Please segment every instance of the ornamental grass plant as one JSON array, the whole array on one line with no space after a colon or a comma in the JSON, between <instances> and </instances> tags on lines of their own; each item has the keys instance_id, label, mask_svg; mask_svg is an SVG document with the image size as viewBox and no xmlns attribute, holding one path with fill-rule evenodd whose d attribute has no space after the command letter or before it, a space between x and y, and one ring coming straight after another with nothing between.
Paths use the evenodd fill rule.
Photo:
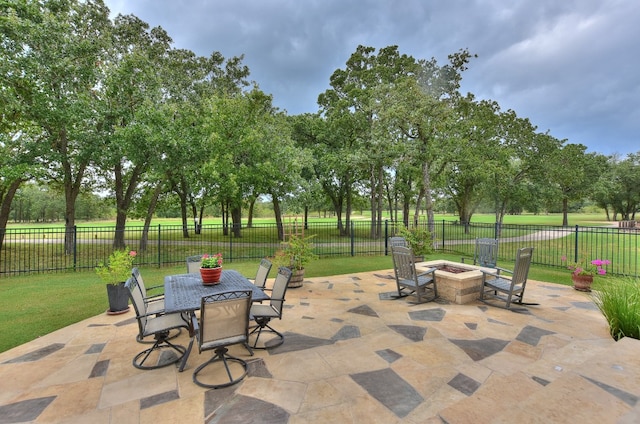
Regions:
<instances>
[{"instance_id":1,"label":"ornamental grass plant","mask_svg":"<svg viewBox=\"0 0 640 424\"><path fill-rule=\"evenodd\" d=\"M608 322L611 335L616 341L624 337L628 337L640 339L640 281L630 277L623 277L621 278L611 278L605 281L600 282L594 287L593 296L593 300Z\"/></svg>"}]
</instances>

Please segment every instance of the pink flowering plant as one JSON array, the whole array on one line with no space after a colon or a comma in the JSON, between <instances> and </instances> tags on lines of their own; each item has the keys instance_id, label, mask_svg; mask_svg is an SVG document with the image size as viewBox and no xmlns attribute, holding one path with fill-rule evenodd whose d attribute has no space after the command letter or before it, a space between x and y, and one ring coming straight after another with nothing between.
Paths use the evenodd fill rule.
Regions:
<instances>
[{"instance_id":1,"label":"pink flowering plant","mask_svg":"<svg viewBox=\"0 0 640 424\"><path fill-rule=\"evenodd\" d=\"M107 284L117 284L126 281L131 275L134 260L137 254L136 251L125 249L121 249L113 251L106 262L100 262L95 269L98 276Z\"/></svg>"},{"instance_id":2,"label":"pink flowering plant","mask_svg":"<svg viewBox=\"0 0 640 424\"><path fill-rule=\"evenodd\" d=\"M217 268L222 266L223 262L223 257L221 253L217 253L212 255L204 254L202 258L201 268Z\"/></svg>"},{"instance_id":3,"label":"pink flowering plant","mask_svg":"<svg viewBox=\"0 0 640 424\"><path fill-rule=\"evenodd\" d=\"M606 259L596 259L589 261L581 257L577 262L569 263L566 267L571 270L573 275L578 276L584 276L605 275L606 273L605 265L609 265L611 262ZM563 262L568 260L565 255L561 258Z\"/></svg>"}]
</instances>

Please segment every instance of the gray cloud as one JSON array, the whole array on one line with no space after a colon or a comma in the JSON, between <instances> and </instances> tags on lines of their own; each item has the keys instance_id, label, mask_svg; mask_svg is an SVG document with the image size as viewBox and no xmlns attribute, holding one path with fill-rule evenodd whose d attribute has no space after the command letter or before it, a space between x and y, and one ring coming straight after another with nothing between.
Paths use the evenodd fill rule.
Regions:
<instances>
[{"instance_id":1,"label":"gray cloud","mask_svg":"<svg viewBox=\"0 0 640 424\"><path fill-rule=\"evenodd\" d=\"M105 0L113 13L134 14L154 26L163 26L174 40L176 47L190 49L202 56L218 50L226 57L245 55L244 63L251 69L251 76L265 92L273 94L275 105L293 114L317 111L316 97L327 88L332 71L342 67L359 43L378 48L397 44L402 52L425 60L434 57L443 65L448 55L464 48L477 55L463 77L462 89L482 98L496 100L504 110L512 109L522 117L527 117L542 131L549 130L554 137L589 146L589 150L605 154L640 152L640 105L640 71L636 54L640 33L640 2L621 0L474 0L450 0L446 2L415 0L243 0L182 0Z\"/></svg>"}]
</instances>

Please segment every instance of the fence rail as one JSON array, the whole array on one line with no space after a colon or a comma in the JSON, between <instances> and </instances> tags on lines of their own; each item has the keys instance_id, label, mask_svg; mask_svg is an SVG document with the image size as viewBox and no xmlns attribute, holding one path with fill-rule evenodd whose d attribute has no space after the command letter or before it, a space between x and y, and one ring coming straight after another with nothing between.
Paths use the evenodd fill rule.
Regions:
<instances>
[{"instance_id":1,"label":"fence rail","mask_svg":"<svg viewBox=\"0 0 640 424\"><path fill-rule=\"evenodd\" d=\"M588 227L584 226L566 227L526 225L501 225L474 223L463 224L449 221L438 221L433 230L436 250L468 257L473 255L475 237L499 238L499 261L512 261L519 247L534 246L533 263L555 267L566 267L565 257L569 261L575 261L579 258L594 259L609 259L612 263L606 268L609 274L639 276L639 230L623 227ZM91 270L107 258L113 249L114 227L75 227L73 234L67 234L63 228L7 228L0 254L0 275L12 275L30 273ZM149 231L146 246L141 246L144 228L140 226L127 226L124 236L128 249L137 250L136 264L151 266L175 265L183 262L188 255L221 252L227 262L273 256L281 246L276 224L258 224L241 230L241 237L234 237L229 229L219 225L203 225L199 234L195 234L190 229L188 238L183 237L183 227L179 225L157 225ZM353 221L348 236L341 236L336 223L309 223L303 233L316 235L313 240L315 253L322 257L376 255L389 255L387 239L396 233L396 223L386 220L375 236L371 236L371 221ZM65 237L73 237L72 252L65 251Z\"/></svg>"}]
</instances>

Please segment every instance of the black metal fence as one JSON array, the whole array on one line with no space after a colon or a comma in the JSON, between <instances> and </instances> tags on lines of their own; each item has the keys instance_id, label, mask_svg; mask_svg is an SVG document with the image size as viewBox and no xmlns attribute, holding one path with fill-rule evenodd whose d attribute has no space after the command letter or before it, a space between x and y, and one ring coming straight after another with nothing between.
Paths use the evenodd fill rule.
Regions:
<instances>
[{"instance_id":1,"label":"black metal fence","mask_svg":"<svg viewBox=\"0 0 640 424\"><path fill-rule=\"evenodd\" d=\"M518 247L534 246L534 264L564 267L567 263L578 259L607 259L612 262L606 269L611 274L640 276L638 256L640 232L634 229L611 227L562 227L527 225L462 224L450 221L437 221L434 230L434 245L438 251L472 257L475 237L499 238L499 261L513 261ZM157 225L149 231L146 246L141 246L143 226L127 226L124 236L128 248L137 251L136 264L152 266L175 265L184 262L187 255L222 252L226 262L271 257L281 247L276 224L256 224L249 228L242 228L240 237L235 237L221 225L204 225L198 235L190 229L188 238L183 237L182 225ZM64 228L18 228L6 230L4 244L0 252L0 275L13 275L22 273L91 270L111 254L114 227L81 227L75 227L73 235L66 234ZM374 231L380 235L373 238L370 221L352 221L349 236L341 236L336 223L309 223L304 230L304 235L313 235L314 250L321 257L377 255L389 255L387 239L396 233L396 223L388 221ZM65 237L72 237L72 251L65 251Z\"/></svg>"}]
</instances>

